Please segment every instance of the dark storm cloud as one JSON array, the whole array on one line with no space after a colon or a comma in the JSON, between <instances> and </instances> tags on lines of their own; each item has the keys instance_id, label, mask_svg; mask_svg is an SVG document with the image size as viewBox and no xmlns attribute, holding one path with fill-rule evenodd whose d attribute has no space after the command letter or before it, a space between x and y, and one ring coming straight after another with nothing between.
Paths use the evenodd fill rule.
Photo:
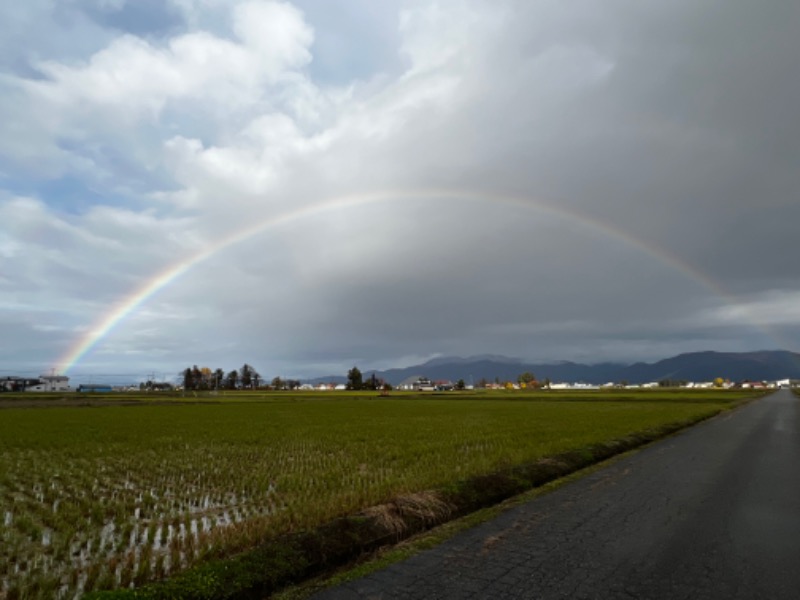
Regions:
<instances>
[{"instance_id":1,"label":"dark storm cloud","mask_svg":"<svg viewBox=\"0 0 800 600\"><path fill-rule=\"evenodd\" d=\"M441 340L476 339L476 335L457 336L465 325L446 306L458 307L477 324L507 319L511 322L566 322L577 317L604 324L580 333L588 338L637 337L627 329L639 326L641 339L679 339L735 344L738 336L750 336L752 343L772 344L769 334L744 323L744 332L722 331L720 324L682 326L678 318L698 308L694 297L713 297L722 304L746 300L744 295L773 287L795 290L800 271L800 253L789 241L800 211L796 198L799 120L795 117L800 80L790 76L799 47L790 24L798 22L798 7L786 2L768 6L709 2L638 5L633 11L620 4L605 5L602 12L589 3L565 5L541 19L539 4L518 5L501 38L493 39L481 71L465 74L467 98L434 123L416 123L390 144L414 173L470 186L538 193L612 222L653 247L688 264L715 287L666 275L663 265L650 270L652 280L639 273L638 288L617 283L620 264L569 266L555 258L547 265L536 255L538 279L551 287L519 285L520 268L512 256L497 260L493 271L475 270L468 291L443 277L438 290L417 279L383 292L357 284L343 305L357 305L361 321L380 323L380 315L414 313L417 336L428 337L431 347ZM406 328L386 336L405 347ZM555 336L548 343L568 354L572 351ZM584 70L573 76L568 71L577 60ZM662 321L662 328L647 328L646 322ZM585 83L586 71L596 73L596 80ZM465 269L449 265L463 278Z\"/></svg>"},{"instance_id":2,"label":"dark storm cloud","mask_svg":"<svg viewBox=\"0 0 800 600\"><path fill-rule=\"evenodd\" d=\"M789 253L779 236L800 213L800 203L795 201L800 120L794 118L799 99L798 79L791 76L796 45L790 24L798 20L797 8L790 4L702 3L641 4L634 11L613 3L600 10L587 3L566 5L542 17L540 4L521 5L485 61L495 67L480 73L474 99L454 119L451 138L441 137L420 148L426 157L441 156L448 139L462 140L473 155L437 161L453 171L453 179L475 176L492 185L541 193L611 219L677 253L702 270L735 283L737 277L761 277L762 250L738 243L743 237L759 241L775 272L797 271L794 251ZM584 69L608 70L594 84L569 86L570 69L583 62ZM464 166L472 158L472 170Z\"/></svg>"}]
</instances>

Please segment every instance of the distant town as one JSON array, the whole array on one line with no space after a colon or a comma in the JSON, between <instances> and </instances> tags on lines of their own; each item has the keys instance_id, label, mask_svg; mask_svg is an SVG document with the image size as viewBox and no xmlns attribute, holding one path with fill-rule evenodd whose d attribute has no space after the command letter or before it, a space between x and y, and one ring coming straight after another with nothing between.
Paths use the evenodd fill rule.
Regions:
<instances>
[{"instance_id":1,"label":"distant town","mask_svg":"<svg viewBox=\"0 0 800 600\"><path fill-rule=\"evenodd\" d=\"M304 383L298 380L275 378L268 382L257 377L246 385L225 386L220 389L219 382L209 381L204 385L193 385L188 388L184 385L151 381L142 382L137 385L82 384L75 386L70 385L68 375L43 374L35 378L11 376L0 377L0 392L56 392L99 393L143 391L210 391L222 389L236 390L335 391L355 390L441 392L482 389L491 390L521 390L525 389L566 390L651 389L669 387L687 389L771 389L800 387L800 380L786 378L778 380L732 381L720 378L710 381L677 381L665 380L636 384L624 382L608 382L601 384L578 382L553 382L548 379L539 382L531 373L523 373L514 381L502 381L498 378L492 381L482 379L476 384L466 382L462 379L455 382L448 380L432 380L423 376L410 377L394 386L374 376L363 382L360 372L356 373L351 370L348 374L348 383L334 382Z\"/></svg>"},{"instance_id":2,"label":"distant town","mask_svg":"<svg viewBox=\"0 0 800 600\"><path fill-rule=\"evenodd\" d=\"M517 358L488 354L466 357L438 356L423 363L384 370L360 370L356 365L343 373L301 378L278 376L265 378L249 363L230 369L194 365L185 367L172 376L152 372L148 375L108 375L101 373L72 373L73 381L64 373L53 370L34 378L30 372L17 374L9 368L1 372L9 374L0 378L0 392L108 392L139 391L220 392L238 390L299 390L308 391L375 390L405 390L421 392L506 389L579 390L677 388L692 389L772 389L780 387L792 387L800 382L800 353L784 350L761 350L745 352L700 351L680 354L649 363L639 362L632 364L605 362L587 364L564 361L532 363Z\"/></svg>"}]
</instances>

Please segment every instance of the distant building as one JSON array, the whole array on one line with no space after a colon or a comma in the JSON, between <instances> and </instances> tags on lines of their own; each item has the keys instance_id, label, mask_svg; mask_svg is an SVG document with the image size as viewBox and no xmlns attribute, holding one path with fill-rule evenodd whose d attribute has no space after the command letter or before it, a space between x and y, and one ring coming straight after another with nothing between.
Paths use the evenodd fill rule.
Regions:
<instances>
[{"instance_id":1,"label":"distant building","mask_svg":"<svg viewBox=\"0 0 800 600\"><path fill-rule=\"evenodd\" d=\"M571 383L563 382L550 383L549 389L554 390L596 390L600 389L600 386L593 384L589 384L581 382Z\"/></svg>"},{"instance_id":2,"label":"distant building","mask_svg":"<svg viewBox=\"0 0 800 600\"><path fill-rule=\"evenodd\" d=\"M418 375L414 375L407 378L395 385L395 390L414 390L414 384L419 380L420 376Z\"/></svg>"},{"instance_id":3,"label":"distant building","mask_svg":"<svg viewBox=\"0 0 800 600\"><path fill-rule=\"evenodd\" d=\"M416 375L404 379L393 388L397 390L416 391L435 391L437 388L436 384L427 377Z\"/></svg>"},{"instance_id":4,"label":"distant building","mask_svg":"<svg viewBox=\"0 0 800 600\"><path fill-rule=\"evenodd\" d=\"M113 388L107 384L82 384L78 386L76 391L80 393L103 393L112 392Z\"/></svg>"},{"instance_id":5,"label":"distant building","mask_svg":"<svg viewBox=\"0 0 800 600\"><path fill-rule=\"evenodd\" d=\"M35 385L40 380L36 379L29 379L12 376L7 376L0 379L0 391L14 392L19 391L24 391L27 385Z\"/></svg>"},{"instance_id":6,"label":"distant building","mask_svg":"<svg viewBox=\"0 0 800 600\"><path fill-rule=\"evenodd\" d=\"M72 391L72 389L69 385L69 377L62 375L42 375L36 380L27 380L31 383L24 386L24 391L31 392L59 392Z\"/></svg>"},{"instance_id":7,"label":"distant building","mask_svg":"<svg viewBox=\"0 0 800 600\"><path fill-rule=\"evenodd\" d=\"M434 383L426 377L420 377L413 385L413 389L419 391L435 391L436 387Z\"/></svg>"}]
</instances>

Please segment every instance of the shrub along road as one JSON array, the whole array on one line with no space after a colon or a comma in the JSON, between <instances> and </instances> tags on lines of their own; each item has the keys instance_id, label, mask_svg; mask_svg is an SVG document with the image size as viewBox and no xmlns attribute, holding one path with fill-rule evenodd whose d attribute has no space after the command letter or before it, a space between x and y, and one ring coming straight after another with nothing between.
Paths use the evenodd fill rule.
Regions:
<instances>
[{"instance_id":1,"label":"shrub along road","mask_svg":"<svg viewBox=\"0 0 800 600\"><path fill-rule=\"evenodd\" d=\"M800 590L800 401L786 389L641 450L592 474L506 512L494 520L460 534L436 548L358 580L317 594L317 600L448 598L734 599L797 599Z\"/></svg>"}]
</instances>

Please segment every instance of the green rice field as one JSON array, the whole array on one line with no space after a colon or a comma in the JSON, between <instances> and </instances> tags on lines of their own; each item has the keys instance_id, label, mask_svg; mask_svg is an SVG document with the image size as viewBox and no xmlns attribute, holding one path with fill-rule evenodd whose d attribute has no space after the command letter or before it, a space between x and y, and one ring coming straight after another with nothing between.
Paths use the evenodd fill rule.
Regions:
<instances>
[{"instance_id":1,"label":"green rice field","mask_svg":"<svg viewBox=\"0 0 800 600\"><path fill-rule=\"evenodd\" d=\"M469 477L621 437L637 432L718 412L746 396L728 391L688 392L671 391L558 393L521 392L461 393L422 396L398 393L388 397L350 393L252 393L188 398L123 394L102 397L0 396L0 598L76 598L86 591L134 586L166 577L210 557L223 557L248 548L269 537L313 526L405 494L437 488Z\"/></svg>"}]
</instances>

